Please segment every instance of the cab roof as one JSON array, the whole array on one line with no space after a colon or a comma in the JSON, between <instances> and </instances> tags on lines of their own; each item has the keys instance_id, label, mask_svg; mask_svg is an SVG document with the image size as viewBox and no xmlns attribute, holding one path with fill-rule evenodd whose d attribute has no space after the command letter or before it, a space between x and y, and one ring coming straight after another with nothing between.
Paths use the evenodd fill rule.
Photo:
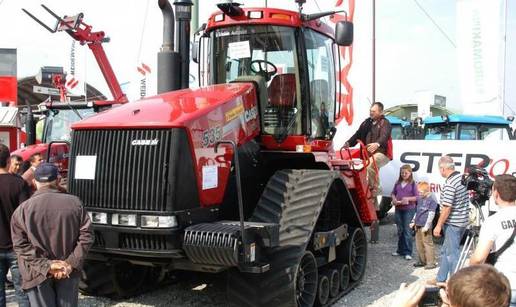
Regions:
<instances>
[{"instance_id":1,"label":"cab roof","mask_svg":"<svg viewBox=\"0 0 516 307\"><path fill-rule=\"evenodd\" d=\"M411 122L405 121L395 116L391 116L385 116L385 117L391 124L392 125L401 125L403 127L409 126Z\"/></svg>"},{"instance_id":2,"label":"cab roof","mask_svg":"<svg viewBox=\"0 0 516 307\"><path fill-rule=\"evenodd\" d=\"M510 121L501 116L477 115L464 115L455 114L451 115L448 115L448 123L469 123L482 124L505 125L510 125L511 123ZM424 124L437 124L446 123L446 116L431 116L433 117L428 117L423 120Z\"/></svg>"},{"instance_id":3,"label":"cab roof","mask_svg":"<svg viewBox=\"0 0 516 307\"><path fill-rule=\"evenodd\" d=\"M334 39L334 32L333 28L319 20L303 21L299 13L294 11L275 8L262 8L264 7L246 8L242 7L244 14L233 17L225 14L221 11L218 11L212 14L209 19L206 28L206 32L209 32L217 28L239 25L243 26L248 25L272 25L294 27L307 27L324 34Z\"/></svg>"}]
</instances>

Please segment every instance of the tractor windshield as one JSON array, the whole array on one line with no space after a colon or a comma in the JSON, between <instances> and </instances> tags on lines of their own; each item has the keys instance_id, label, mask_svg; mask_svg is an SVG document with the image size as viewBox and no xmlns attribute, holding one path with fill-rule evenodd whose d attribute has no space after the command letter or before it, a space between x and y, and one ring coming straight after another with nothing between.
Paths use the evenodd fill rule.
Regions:
<instances>
[{"instance_id":1,"label":"tractor windshield","mask_svg":"<svg viewBox=\"0 0 516 307\"><path fill-rule=\"evenodd\" d=\"M267 101L260 106L263 126L262 131L266 134L273 134L279 142L288 135L301 134L300 115L299 82L295 33L295 28L266 25L254 25L250 26L236 26L217 29L211 33L213 44L211 64L213 83L227 83L233 81L241 76L262 76L267 88Z\"/></svg>"},{"instance_id":2,"label":"tractor windshield","mask_svg":"<svg viewBox=\"0 0 516 307\"><path fill-rule=\"evenodd\" d=\"M53 141L70 141L71 139L70 132L71 134L71 125L77 121L81 120L76 112L78 112L83 119L93 115L94 111L91 107L86 109L58 109L50 110L47 116L44 120L44 141L47 143Z\"/></svg>"}]
</instances>

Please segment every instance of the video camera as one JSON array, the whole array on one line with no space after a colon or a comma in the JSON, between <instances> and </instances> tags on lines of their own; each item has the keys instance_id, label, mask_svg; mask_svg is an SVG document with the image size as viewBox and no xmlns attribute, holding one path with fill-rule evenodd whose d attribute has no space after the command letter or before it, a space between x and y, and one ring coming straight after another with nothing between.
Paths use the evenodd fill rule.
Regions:
<instances>
[{"instance_id":1,"label":"video camera","mask_svg":"<svg viewBox=\"0 0 516 307\"><path fill-rule=\"evenodd\" d=\"M462 176L462 183L468 191L473 191L474 193L471 197L471 201L474 205L479 206L484 205L486 201L490 198L492 190L493 182L489 177L489 175L485 169L478 166L470 166L468 172Z\"/></svg>"}]
</instances>

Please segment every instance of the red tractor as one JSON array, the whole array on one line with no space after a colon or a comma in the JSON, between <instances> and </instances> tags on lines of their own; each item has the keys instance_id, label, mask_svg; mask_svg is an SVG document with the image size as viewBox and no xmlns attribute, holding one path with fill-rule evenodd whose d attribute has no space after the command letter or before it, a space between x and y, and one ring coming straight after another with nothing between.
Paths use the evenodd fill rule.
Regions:
<instances>
[{"instance_id":1,"label":"red tractor","mask_svg":"<svg viewBox=\"0 0 516 307\"><path fill-rule=\"evenodd\" d=\"M340 47L352 44L352 23L337 21L335 31L320 20L337 12L312 14L269 8L243 8L231 2L219 5L220 11L211 16L194 51L194 59L206 54L201 63L207 85L195 90L188 88L190 0L175 1L178 29L177 52L174 47L174 13L167 0L158 2L165 19L164 43L158 57L159 76L158 83L159 95L124 105L73 124L69 191L81 198L94 224L95 241L84 267L80 287L83 292L94 295L127 296L153 285L164 272L176 270L211 272L227 271L229 300L236 306L328 306L360 282L366 272L367 243L363 226L377 220L366 181L366 153L357 151L357 159L351 159L347 151L334 151L332 140L341 115L338 97L341 93L336 71L340 64Z\"/></svg>"}]
</instances>

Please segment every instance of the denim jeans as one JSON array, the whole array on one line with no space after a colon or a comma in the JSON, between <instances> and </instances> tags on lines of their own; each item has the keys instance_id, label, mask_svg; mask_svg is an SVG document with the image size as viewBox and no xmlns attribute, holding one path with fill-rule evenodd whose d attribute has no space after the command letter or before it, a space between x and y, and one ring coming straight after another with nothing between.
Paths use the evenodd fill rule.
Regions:
<instances>
[{"instance_id":1,"label":"denim jeans","mask_svg":"<svg viewBox=\"0 0 516 307\"><path fill-rule=\"evenodd\" d=\"M395 209L395 219L397 227L398 238L398 242L397 253L403 256L408 255L412 256L413 246L413 239L411 231L409 225L411 221L414 216L416 208L412 209L404 210Z\"/></svg>"},{"instance_id":2,"label":"denim jeans","mask_svg":"<svg viewBox=\"0 0 516 307\"><path fill-rule=\"evenodd\" d=\"M461 239L465 231L465 227L459 227L451 225L445 224L443 228L444 236L444 241L441 249L440 258L439 269L436 278L438 282L445 282L449 276L453 274L457 265L460 252L460 245Z\"/></svg>"},{"instance_id":3,"label":"denim jeans","mask_svg":"<svg viewBox=\"0 0 516 307\"><path fill-rule=\"evenodd\" d=\"M11 270L11 274L13 283L14 284L17 301L20 307L29 307L29 301L27 296L21 288L21 278L18 267L15 253L12 251L0 251L0 307L5 307L6 305L5 283L7 274L9 269Z\"/></svg>"}]
</instances>

